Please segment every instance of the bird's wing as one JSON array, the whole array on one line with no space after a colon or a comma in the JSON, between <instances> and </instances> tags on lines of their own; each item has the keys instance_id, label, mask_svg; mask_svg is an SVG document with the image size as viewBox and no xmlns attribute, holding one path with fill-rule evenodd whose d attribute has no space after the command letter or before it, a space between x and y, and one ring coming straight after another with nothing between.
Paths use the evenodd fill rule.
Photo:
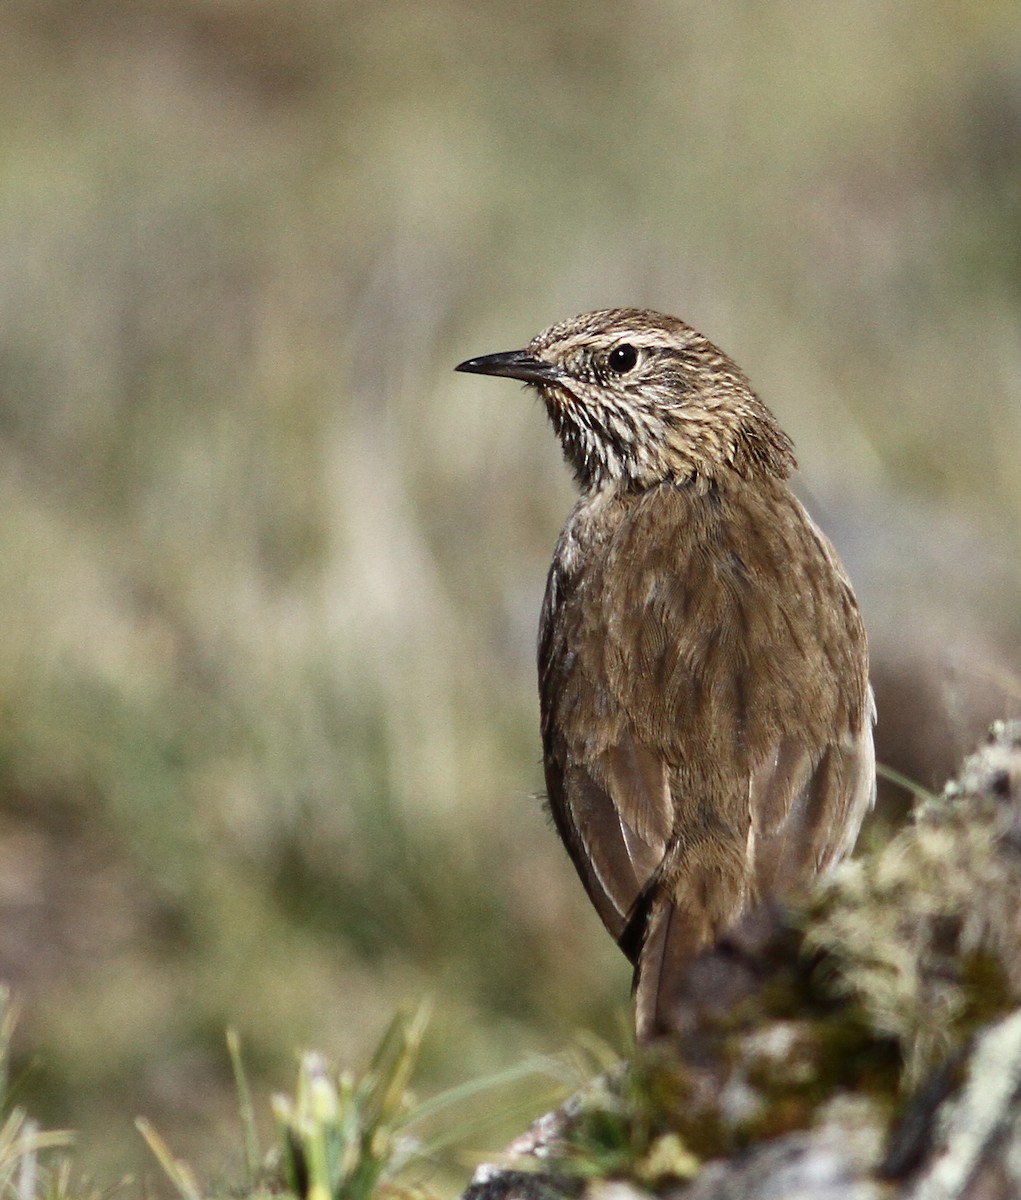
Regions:
<instances>
[{"instance_id":1,"label":"bird's wing","mask_svg":"<svg viewBox=\"0 0 1021 1200\"><path fill-rule=\"evenodd\" d=\"M876 780L873 728L876 717L875 700L868 682L868 654L865 634L858 607L834 549L794 497L786 497L787 559L803 564L795 574L792 599L811 613L812 621L797 623L795 613L783 611L779 627L803 666L791 674L804 680L805 697L800 710L790 709L782 728L772 729L750 762L749 791L755 893L767 897L788 895L842 859L854 846L862 821L875 802Z\"/></svg>"},{"instance_id":2,"label":"bird's wing","mask_svg":"<svg viewBox=\"0 0 1021 1200\"><path fill-rule=\"evenodd\" d=\"M754 868L753 893L766 897L790 895L814 876L825 872L851 852L863 819L874 804L876 792L875 755L872 728L875 717L874 700L869 689L866 716L857 726L846 727L818 753L792 737L781 737L773 752L756 764L749 777L749 810L752 817L750 850Z\"/></svg>"},{"instance_id":3,"label":"bird's wing","mask_svg":"<svg viewBox=\"0 0 1021 1200\"><path fill-rule=\"evenodd\" d=\"M546 779L550 810L592 902L613 938L622 943L630 916L664 858L669 834L669 798L667 774L663 764L625 735L603 761L585 766L566 753L546 757ZM638 946L625 950L634 961ZM627 767L621 759L631 757Z\"/></svg>"},{"instance_id":4,"label":"bird's wing","mask_svg":"<svg viewBox=\"0 0 1021 1200\"><path fill-rule=\"evenodd\" d=\"M593 904L614 940L621 941L638 900L662 863L673 825L673 808L668 765L661 754L638 739L610 685L610 642L603 627L598 591L603 585L600 571L572 571L561 551L569 535L565 530L548 579L540 626L539 677L545 776L550 812Z\"/></svg>"}]
</instances>

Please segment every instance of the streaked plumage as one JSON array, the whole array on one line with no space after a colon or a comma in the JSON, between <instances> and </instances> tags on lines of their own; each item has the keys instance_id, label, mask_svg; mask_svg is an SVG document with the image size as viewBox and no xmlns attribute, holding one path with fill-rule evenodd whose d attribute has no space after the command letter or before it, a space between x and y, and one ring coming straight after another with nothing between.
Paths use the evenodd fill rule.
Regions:
<instances>
[{"instance_id":1,"label":"streaked plumage","mask_svg":"<svg viewBox=\"0 0 1021 1200\"><path fill-rule=\"evenodd\" d=\"M551 327L521 351L470 360L457 369L520 378L538 388L582 492L556 546L542 611L538 658L545 774L551 813L599 916L636 966L638 1032L643 1041L672 1030L688 966L764 902L789 899L849 851L876 792L866 638L857 605L837 555L787 486L795 464L792 445L732 360L680 320L644 310L618 309L587 314Z\"/></svg>"}]
</instances>

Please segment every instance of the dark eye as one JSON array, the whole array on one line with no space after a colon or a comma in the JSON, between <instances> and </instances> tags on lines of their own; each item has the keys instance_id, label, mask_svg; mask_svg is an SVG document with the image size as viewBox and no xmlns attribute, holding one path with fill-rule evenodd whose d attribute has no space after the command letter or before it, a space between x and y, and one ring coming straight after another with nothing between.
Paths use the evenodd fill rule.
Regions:
<instances>
[{"instance_id":1,"label":"dark eye","mask_svg":"<svg viewBox=\"0 0 1021 1200\"><path fill-rule=\"evenodd\" d=\"M634 346L625 343L617 346L610 352L607 358L607 364L610 370L617 374L625 374L635 366L638 358L638 353Z\"/></svg>"}]
</instances>

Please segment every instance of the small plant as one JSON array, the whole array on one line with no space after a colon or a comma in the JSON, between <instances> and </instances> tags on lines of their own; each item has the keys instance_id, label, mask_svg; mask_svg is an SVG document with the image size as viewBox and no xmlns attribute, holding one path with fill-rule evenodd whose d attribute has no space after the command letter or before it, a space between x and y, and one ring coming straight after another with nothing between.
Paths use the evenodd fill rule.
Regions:
<instances>
[{"instance_id":1,"label":"small plant","mask_svg":"<svg viewBox=\"0 0 1021 1200\"><path fill-rule=\"evenodd\" d=\"M294 1099L278 1094L272 1103L283 1143L283 1163L285 1180L294 1193L309 1200L370 1200L383 1185L394 1189L393 1179L422 1150L418 1141L405 1130L415 1113L408 1088L428 1018L424 1005L411 1018L399 1014L387 1029L366 1072L358 1079L348 1070L333 1078L320 1054L308 1053L302 1057Z\"/></svg>"},{"instance_id":2,"label":"small plant","mask_svg":"<svg viewBox=\"0 0 1021 1200\"><path fill-rule=\"evenodd\" d=\"M544 1099L562 1099L564 1068L553 1060L532 1060L480 1080L456 1086L419 1103L409 1089L428 1021L428 1005L422 1004L413 1014L400 1013L391 1021L364 1073L333 1072L322 1055L310 1052L301 1056L294 1095L274 1095L272 1105L279 1136L279 1144L266 1155L259 1146L253 1105L236 1034L228 1033L228 1047L237 1088L244 1139L247 1181L232 1194L250 1197L293 1196L305 1200L372 1200L381 1196L425 1200L438 1194L421 1183L426 1174L436 1175L440 1153L478 1133L480 1129L516 1114L516 1106L498 1105L481 1113L475 1104L468 1115L446 1121L441 1132L425 1134L434 1117L470 1103L482 1093L493 1093L527 1079L543 1076L553 1079L553 1087L544 1087ZM135 1123L183 1200L202 1200L204 1192L188 1164L176 1158L150 1123L141 1119ZM528 1099L533 1112L537 1096Z\"/></svg>"},{"instance_id":3,"label":"small plant","mask_svg":"<svg viewBox=\"0 0 1021 1200\"><path fill-rule=\"evenodd\" d=\"M688 1180L698 1173L700 1163L674 1126L678 1079L670 1065L652 1054L612 1064L604 1057L597 1074L564 1106L564 1127L548 1152L547 1163L554 1173L588 1179L632 1179L653 1190Z\"/></svg>"}]
</instances>

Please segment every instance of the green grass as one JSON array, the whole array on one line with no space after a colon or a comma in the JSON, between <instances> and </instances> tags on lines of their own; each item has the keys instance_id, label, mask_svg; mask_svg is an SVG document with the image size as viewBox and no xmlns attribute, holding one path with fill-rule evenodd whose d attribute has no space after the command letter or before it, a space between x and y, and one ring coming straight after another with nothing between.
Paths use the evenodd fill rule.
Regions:
<instances>
[{"instance_id":1,"label":"green grass","mask_svg":"<svg viewBox=\"0 0 1021 1200\"><path fill-rule=\"evenodd\" d=\"M290 1195L301 1200L368 1200L380 1196L423 1200L443 1194L457 1176L450 1171L458 1160L450 1154L496 1123L521 1118L521 1084L528 1084L527 1105L554 1104L564 1098L566 1080L572 1076L565 1061L528 1061L488 1078L466 1082L421 1101L410 1088L429 1022L429 1005L423 1004L413 1013L394 1016L364 1070L333 1069L318 1052L302 1054L294 1092L273 1095L274 1135L268 1149L261 1145L256 1102L249 1084L237 1034L228 1035L244 1148L244 1177L228 1184L229 1195ZM177 1157L150 1121L140 1118L136 1126L182 1200L199 1200L210 1193L187 1162Z\"/></svg>"}]
</instances>

